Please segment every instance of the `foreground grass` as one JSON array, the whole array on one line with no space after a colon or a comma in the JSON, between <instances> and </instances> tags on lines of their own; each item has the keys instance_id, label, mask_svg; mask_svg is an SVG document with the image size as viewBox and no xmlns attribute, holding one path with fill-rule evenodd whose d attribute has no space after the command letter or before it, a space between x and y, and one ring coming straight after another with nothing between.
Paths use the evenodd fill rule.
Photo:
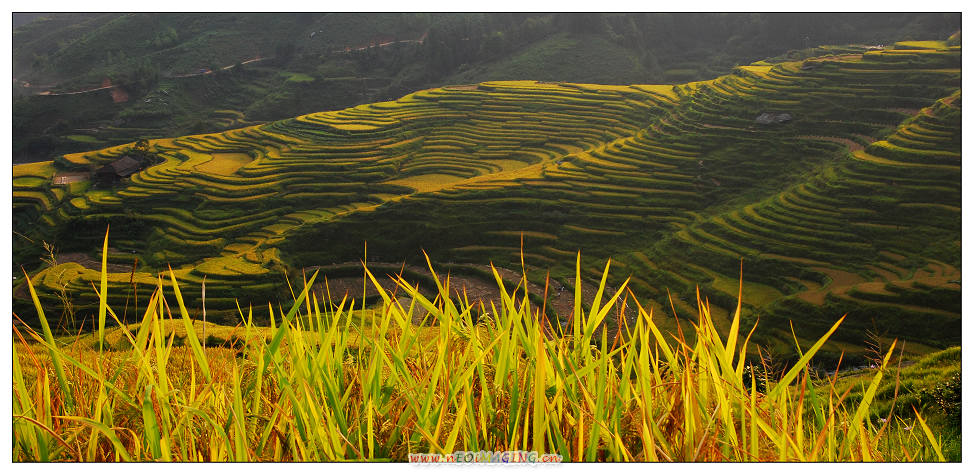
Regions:
<instances>
[{"instance_id":1,"label":"foreground grass","mask_svg":"<svg viewBox=\"0 0 974 475\"><path fill-rule=\"evenodd\" d=\"M525 450L561 454L565 461L748 461L944 460L939 442L917 412L911 415L918 430L902 431L902 418L878 425L868 413L894 350L890 349L854 404L846 400L835 379L812 385L807 363L842 321L804 352L796 365L780 375L744 363L750 333L741 338L739 307L726 338L717 333L707 303L698 298L699 320L683 334L663 336L652 315L626 296L624 285L613 295L604 294L608 265L589 312L582 312L581 292L576 292L574 311L564 328L530 303L524 284L509 290L495 272L501 292L500 306L468 303L462 295L450 297L447 283L437 282L439 293L431 301L400 276L396 293L388 295L366 269L367 278L382 296L381 312L356 311L354 300L326 307L327 298L307 292L316 276L310 278L288 312L268 306L271 327L262 329L253 324L253 309L242 313L242 324L218 338L239 343L204 350L200 322L194 322L186 310L174 274L160 278L140 324L118 327L115 342L107 341L105 326L116 314L105 304L107 285L103 271L97 334L93 340L78 339L66 345L55 340L31 285L42 333L15 327L13 382L13 461L267 461L406 460L409 453L496 450ZM634 322L621 319L618 332L601 331L612 310L632 302L639 308ZM164 297L163 287L171 286L175 301ZM413 325L413 316L423 316L427 325Z\"/></svg>"}]
</instances>

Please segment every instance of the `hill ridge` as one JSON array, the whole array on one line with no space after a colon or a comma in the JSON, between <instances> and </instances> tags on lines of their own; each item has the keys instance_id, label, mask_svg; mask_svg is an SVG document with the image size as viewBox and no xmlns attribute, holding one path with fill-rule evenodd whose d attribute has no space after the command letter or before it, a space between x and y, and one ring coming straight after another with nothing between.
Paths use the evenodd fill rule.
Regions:
<instances>
[{"instance_id":1,"label":"hill ridge","mask_svg":"<svg viewBox=\"0 0 974 475\"><path fill-rule=\"evenodd\" d=\"M290 267L355 261L365 240L378 258L413 258L421 246L440 262L515 264L519 241L486 237L468 229L527 231L525 258L534 269L550 268L555 278L575 272L564 256L582 249L586 274L600 275L596 261L612 256L627 273L640 276L637 295L668 309L659 292L669 288L678 298L701 282L718 308L730 296L740 259L745 258L745 297L749 318L770 312L783 330L788 319L802 314L810 327L834 320L833 312L860 306L836 341L853 340L882 311L939 317L925 329L884 316L896 332L925 345L941 345L959 321L959 308L918 312L916 303L937 294L959 301L959 287L946 282L959 275L959 258L920 281L932 288L896 285L865 266L880 266L900 275L959 257L959 48L941 44L923 50L904 44L856 56L738 67L732 75L680 85L606 86L528 81L486 82L473 87L426 89L393 101L313 114L224 132L150 141L152 150L166 161L135 174L128 186L110 191L56 188L44 185L55 169L86 168L122 155L129 145L67 156L53 164L15 168L15 230L33 224L49 238L87 226L93 243L100 218L126 219L130 229L111 228L120 248L135 250L150 271L170 261L182 281L195 286L207 275L207 308L234 307L231 291L259 297L280 287L280 272ZM854 284L814 305L801 296L828 289L842 272L861 276L863 283L887 282L892 290ZM754 118L767 111L791 114L793 121L765 126ZM912 207L933 210L906 216L912 230L903 231L892 218ZM86 273L75 268L68 285L81 293ZM199 172L206 162L213 169L234 170L227 175ZM134 272L134 280L152 281L152 272ZM909 256L906 263L885 256L882 251ZM826 266L803 264L794 258L809 258ZM140 237L153 241L146 249L137 248ZM130 207L153 211L125 215Z\"/></svg>"}]
</instances>

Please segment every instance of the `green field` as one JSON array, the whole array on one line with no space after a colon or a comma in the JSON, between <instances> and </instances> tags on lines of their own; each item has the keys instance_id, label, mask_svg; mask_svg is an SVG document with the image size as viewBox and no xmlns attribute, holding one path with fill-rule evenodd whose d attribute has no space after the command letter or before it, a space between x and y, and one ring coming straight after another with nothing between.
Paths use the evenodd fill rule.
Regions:
<instances>
[{"instance_id":1,"label":"green field","mask_svg":"<svg viewBox=\"0 0 974 475\"><path fill-rule=\"evenodd\" d=\"M723 77L688 84L616 86L528 81L489 81L473 86L424 89L398 99L219 132L150 141L150 150L160 161L112 189L56 187L47 180L59 171L92 169L123 155L131 145L65 155L51 164L14 169L14 263L27 267L45 305L59 306L59 292L69 292L82 315L95 307L95 271L67 261L56 267L39 266L45 240L64 252L95 254L109 222L115 270L108 276L113 307L148 298L147 284L133 291L132 282L150 282L170 265L185 285L188 306L202 309L201 285L205 277L207 313L228 322L239 306L263 306L291 294L281 276L300 283L303 267L371 261L418 263L424 249L437 264L453 266L491 262L504 269L521 269L522 261L532 282L543 283L547 274L571 293L573 270L564 257L583 249L583 280L597 282L601 262L610 257L633 278L629 286L643 307L670 310L669 291L678 314L688 314L697 285L713 306L718 326L736 303L735 281L742 270L747 292L742 317L747 324L763 321L755 340L780 356L793 354L789 321L803 343L823 334L840 315L849 315L820 355L862 357L865 332L881 329L881 340L905 339L907 353L919 354L960 344L960 48L902 43L891 49L815 59L821 66L804 70L800 61L742 67ZM772 126L754 123L762 112L790 113L793 120ZM15 311L31 307L20 278L14 282Z\"/></svg>"}]
</instances>

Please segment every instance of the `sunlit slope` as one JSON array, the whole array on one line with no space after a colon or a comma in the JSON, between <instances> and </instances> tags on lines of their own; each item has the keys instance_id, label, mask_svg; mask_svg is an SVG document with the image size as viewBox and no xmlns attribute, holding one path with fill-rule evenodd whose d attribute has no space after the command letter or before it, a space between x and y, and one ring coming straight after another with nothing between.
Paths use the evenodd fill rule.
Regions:
<instances>
[{"instance_id":1,"label":"sunlit slope","mask_svg":"<svg viewBox=\"0 0 974 475\"><path fill-rule=\"evenodd\" d=\"M862 345L865 329L931 346L944 346L959 337L960 173L960 48L910 44L882 51L774 65L753 64L716 80L676 86L610 86L505 81L422 91L395 101L318 114L223 133L153 141L152 146L166 161L135 176L127 186L109 191L48 187L53 167L15 170L16 231L63 243L68 236L94 250L108 218L112 221L113 262L130 269L112 278L119 286L139 277L148 280L168 262L193 286L206 277L208 308L233 307L231 295L255 302L281 286L284 268L358 261L367 240L370 260L416 259L421 247L441 263L494 263L519 268L522 231L526 264L542 280L546 269L567 286L574 272L571 256L583 249L583 272L592 279L600 273L599 262L610 256L631 274L637 297L669 309L668 290L678 314L689 314L694 286L699 284L714 306L728 308L736 295L740 258L744 259L746 315L772 319L771 327L786 332L788 318L812 326L852 311L836 341ZM123 154L125 146L63 158L55 166L85 168ZM68 284L76 293L89 293L94 274L74 264ZM764 126L754 119L765 112L791 115L792 121ZM49 291L57 285L53 271L40 276ZM141 267L131 274L132 254L134 250Z\"/></svg>"},{"instance_id":2,"label":"sunlit slope","mask_svg":"<svg viewBox=\"0 0 974 475\"><path fill-rule=\"evenodd\" d=\"M747 269L752 269L749 279L774 288L789 297L777 300L762 316L779 320L785 330L787 317L807 326L824 325L826 315L850 313L845 328L890 335L908 335L915 341L935 345L960 325L960 92L956 93L921 111L882 139L849 152L844 143L841 159L827 163L803 180L763 199L703 218L675 233L655 247L657 256L692 255L695 262L724 263L718 267L733 269L742 255ZM671 259L668 268L677 273L681 259ZM706 280L707 269L689 279ZM821 141L836 142L838 137L817 137ZM713 285L721 284L717 275Z\"/></svg>"},{"instance_id":3,"label":"sunlit slope","mask_svg":"<svg viewBox=\"0 0 974 475\"><path fill-rule=\"evenodd\" d=\"M896 51L822 60L804 71L801 64L742 68L737 75L678 88L684 95L679 105L638 133L571 155L541 180L524 180L519 186L477 193L448 190L367 215L354 216L283 245L298 263L314 259L313 242L346 242L341 259L353 259L362 240L369 239L371 253L395 253L395 246L436 250L441 261L495 260L518 266L520 240L482 230L509 229L524 230L528 266L554 268L553 276L571 275L563 260L580 248L595 258L615 257L633 273L638 295L653 297L665 309L667 289L674 293L676 310L686 315L695 284L701 284L714 304L729 307L742 257L745 270L745 299L751 306L750 318L773 318L787 343L788 320L815 326L827 314L852 312L843 339L861 346L867 329L886 336L903 336L931 345L956 337L959 315L959 251L959 100L950 99L960 82L956 55L944 52ZM852 148L886 157L898 152L888 145L923 130L932 143L899 152L897 163L866 162L849 154ZM791 123L767 128L753 122L762 111L788 112L795 118ZM370 223L388 223L382 229L396 230L396 242L385 245ZM585 268L593 279L600 268L593 258ZM431 215L454 217L444 222L422 218ZM910 125L896 128L911 116Z\"/></svg>"},{"instance_id":4,"label":"sunlit slope","mask_svg":"<svg viewBox=\"0 0 974 475\"><path fill-rule=\"evenodd\" d=\"M525 81L421 91L394 102L371 104L341 111L313 114L271 124L221 133L151 141L151 148L164 162L135 174L127 185L106 191L74 183L73 191L47 185L55 169L49 165L17 167L14 206L24 232L66 245L97 237L110 219L113 224L113 243L117 248L134 251L150 271L172 264L189 282L200 283L205 274L211 292L207 302L219 307L221 286L241 292L280 285L281 272L273 272L272 284L259 276L281 268L276 246L293 230L310 223L328 221L421 192L450 188L499 188L521 179L542 177L542 171L568 152L594 147L608 140L635 133L648 117L661 114L676 101L671 86L638 88L543 84ZM126 154L128 145L65 157L56 163L57 169L91 169ZM84 276L68 283L77 292L88 292ZM132 258L121 253L115 256L120 265L131 264ZM129 284L131 275L119 276L119 283Z\"/></svg>"}]
</instances>

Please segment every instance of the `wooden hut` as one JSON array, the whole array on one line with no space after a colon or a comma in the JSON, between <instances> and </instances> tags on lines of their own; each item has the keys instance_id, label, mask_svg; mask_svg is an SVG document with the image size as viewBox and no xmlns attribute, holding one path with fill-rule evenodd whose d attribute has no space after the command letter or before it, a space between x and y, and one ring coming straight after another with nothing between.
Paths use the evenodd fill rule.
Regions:
<instances>
[{"instance_id":1,"label":"wooden hut","mask_svg":"<svg viewBox=\"0 0 974 475\"><path fill-rule=\"evenodd\" d=\"M111 185L121 180L122 178L126 178L139 171L144 167L142 162L130 156L124 156L96 170L95 173L96 181L102 185Z\"/></svg>"}]
</instances>

